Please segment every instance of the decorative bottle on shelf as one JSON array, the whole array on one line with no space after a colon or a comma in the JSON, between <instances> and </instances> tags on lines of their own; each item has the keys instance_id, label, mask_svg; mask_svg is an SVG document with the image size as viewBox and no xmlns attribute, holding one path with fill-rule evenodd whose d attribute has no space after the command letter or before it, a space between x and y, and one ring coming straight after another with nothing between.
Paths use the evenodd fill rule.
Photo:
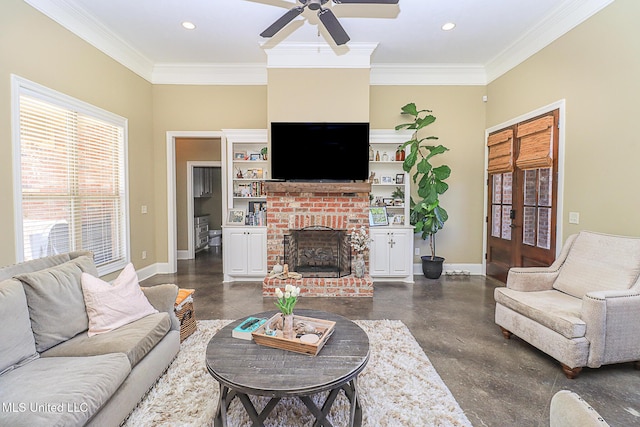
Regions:
<instances>
[{"instance_id":1,"label":"decorative bottle on shelf","mask_svg":"<svg viewBox=\"0 0 640 427\"><path fill-rule=\"evenodd\" d=\"M385 152L384 154L383 152L382 161L388 161L389 159L389 157L387 153Z\"/></svg>"},{"instance_id":2,"label":"decorative bottle on shelf","mask_svg":"<svg viewBox=\"0 0 640 427\"><path fill-rule=\"evenodd\" d=\"M398 161L404 161L405 159L405 152L399 146L395 154L395 160Z\"/></svg>"},{"instance_id":3,"label":"decorative bottle on shelf","mask_svg":"<svg viewBox=\"0 0 640 427\"><path fill-rule=\"evenodd\" d=\"M380 161L380 155L379 151L380 150L376 151L375 161Z\"/></svg>"},{"instance_id":4,"label":"decorative bottle on shelf","mask_svg":"<svg viewBox=\"0 0 640 427\"><path fill-rule=\"evenodd\" d=\"M369 145L369 161L373 161L374 159L374 151L371 145Z\"/></svg>"}]
</instances>

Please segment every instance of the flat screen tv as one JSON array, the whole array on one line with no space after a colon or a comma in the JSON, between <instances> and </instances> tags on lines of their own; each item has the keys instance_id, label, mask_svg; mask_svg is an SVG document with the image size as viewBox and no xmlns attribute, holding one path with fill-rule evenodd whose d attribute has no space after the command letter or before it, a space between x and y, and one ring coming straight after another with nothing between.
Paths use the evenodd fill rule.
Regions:
<instances>
[{"instance_id":1,"label":"flat screen tv","mask_svg":"<svg viewBox=\"0 0 640 427\"><path fill-rule=\"evenodd\" d=\"M271 122L271 177L278 180L299 181L341 181L364 180L368 179L369 133L369 123L315 122Z\"/></svg>"}]
</instances>

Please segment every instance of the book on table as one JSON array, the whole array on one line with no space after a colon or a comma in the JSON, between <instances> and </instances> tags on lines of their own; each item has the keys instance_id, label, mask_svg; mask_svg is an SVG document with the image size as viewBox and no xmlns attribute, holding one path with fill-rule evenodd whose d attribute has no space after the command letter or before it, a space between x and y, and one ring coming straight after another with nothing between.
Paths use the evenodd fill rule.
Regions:
<instances>
[{"instance_id":1,"label":"book on table","mask_svg":"<svg viewBox=\"0 0 640 427\"><path fill-rule=\"evenodd\" d=\"M242 339L249 340L253 340L252 333L262 326L268 319L257 318L253 317L249 317L232 330L232 337Z\"/></svg>"}]
</instances>

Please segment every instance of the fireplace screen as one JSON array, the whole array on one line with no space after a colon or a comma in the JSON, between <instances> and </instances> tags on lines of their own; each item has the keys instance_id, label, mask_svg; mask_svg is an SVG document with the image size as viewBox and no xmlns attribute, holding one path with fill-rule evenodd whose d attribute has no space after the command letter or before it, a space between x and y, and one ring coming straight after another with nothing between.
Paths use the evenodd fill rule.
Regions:
<instances>
[{"instance_id":1,"label":"fireplace screen","mask_svg":"<svg viewBox=\"0 0 640 427\"><path fill-rule=\"evenodd\" d=\"M289 270L299 273L304 277L310 278L314 277L335 278L351 275L351 252L349 242L349 235L344 231L323 227L310 227L299 230L291 230L290 234L284 236L284 262L289 265Z\"/></svg>"}]
</instances>

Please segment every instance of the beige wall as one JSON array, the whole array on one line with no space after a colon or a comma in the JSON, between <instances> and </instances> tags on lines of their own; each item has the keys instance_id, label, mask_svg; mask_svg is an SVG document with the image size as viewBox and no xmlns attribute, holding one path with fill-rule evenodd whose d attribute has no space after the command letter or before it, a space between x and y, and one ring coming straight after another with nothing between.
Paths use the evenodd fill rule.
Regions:
<instances>
[{"instance_id":1,"label":"beige wall","mask_svg":"<svg viewBox=\"0 0 640 427\"><path fill-rule=\"evenodd\" d=\"M398 124L407 122L406 118L400 115L401 107L410 102L415 102L420 109L431 109L437 120L421 132L422 137L433 135L439 137L439 142L451 150L441 156L437 163L451 166L452 174L448 181L450 188L441 198L441 202L449 215L449 220L437 235L437 254L446 258L446 263L482 263L483 202L484 178L484 145L485 105L482 100L485 90L485 86L372 86L371 91L370 121L372 129L392 129ZM423 256L431 253L427 241L418 240L415 247L420 249ZM412 191L415 197L415 187L412 182ZM420 262L418 256L414 262Z\"/></svg>"},{"instance_id":2,"label":"beige wall","mask_svg":"<svg viewBox=\"0 0 640 427\"><path fill-rule=\"evenodd\" d=\"M269 69L268 74L268 112L269 122L280 121L344 121L365 122L369 120L369 69Z\"/></svg>"},{"instance_id":3,"label":"beige wall","mask_svg":"<svg viewBox=\"0 0 640 427\"><path fill-rule=\"evenodd\" d=\"M152 110L152 85L60 26L20 0L3 0L0 5L0 193L3 202L0 206L0 233L3 237L3 243L0 247L0 266L15 262L14 228L13 179L11 133L11 95L10 74L17 75L127 118L129 131L128 149L131 214L131 252L133 261L140 267L156 261L152 257L142 262L138 256L144 248L154 248L156 216L151 212L145 216L140 214L140 205L153 206L155 182L151 173L153 169Z\"/></svg>"},{"instance_id":4,"label":"beige wall","mask_svg":"<svg viewBox=\"0 0 640 427\"><path fill-rule=\"evenodd\" d=\"M640 222L637 215L640 210L640 193L633 188L640 179L638 164L640 157L640 143L636 129L640 110L640 27L637 20L640 15L640 2L633 0L618 0L517 67L488 85L487 127L494 126L517 116L562 99L566 99L566 143L563 233L562 240L581 229L628 235L640 236ZM580 212L580 225L568 224L568 212Z\"/></svg>"},{"instance_id":5,"label":"beige wall","mask_svg":"<svg viewBox=\"0 0 640 427\"><path fill-rule=\"evenodd\" d=\"M187 161L221 161L221 140L209 138L176 138L175 153L176 187L176 203L177 235L177 250L188 250L188 223L187 212L189 198L193 199L193 195L187 192L187 184L188 174ZM195 210L200 206L205 212L210 213L210 228L220 228L221 222L221 188L216 192L218 204L213 198L200 198L194 202L194 214L201 214ZM217 182L221 184L220 178Z\"/></svg>"},{"instance_id":6,"label":"beige wall","mask_svg":"<svg viewBox=\"0 0 640 427\"><path fill-rule=\"evenodd\" d=\"M155 260L160 263L167 262L167 231L168 227L167 206L167 184L166 132L171 131L220 131L225 128L236 129L264 129L267 125L266 105L267 86L200 86L178 85L154 85L153 90L153 106L154 124L153 128L155 165L154 171L156 184L154 189L156 202L155 208L157 217L155 225L156 243Z\"/></svg>"}]
</instances>

